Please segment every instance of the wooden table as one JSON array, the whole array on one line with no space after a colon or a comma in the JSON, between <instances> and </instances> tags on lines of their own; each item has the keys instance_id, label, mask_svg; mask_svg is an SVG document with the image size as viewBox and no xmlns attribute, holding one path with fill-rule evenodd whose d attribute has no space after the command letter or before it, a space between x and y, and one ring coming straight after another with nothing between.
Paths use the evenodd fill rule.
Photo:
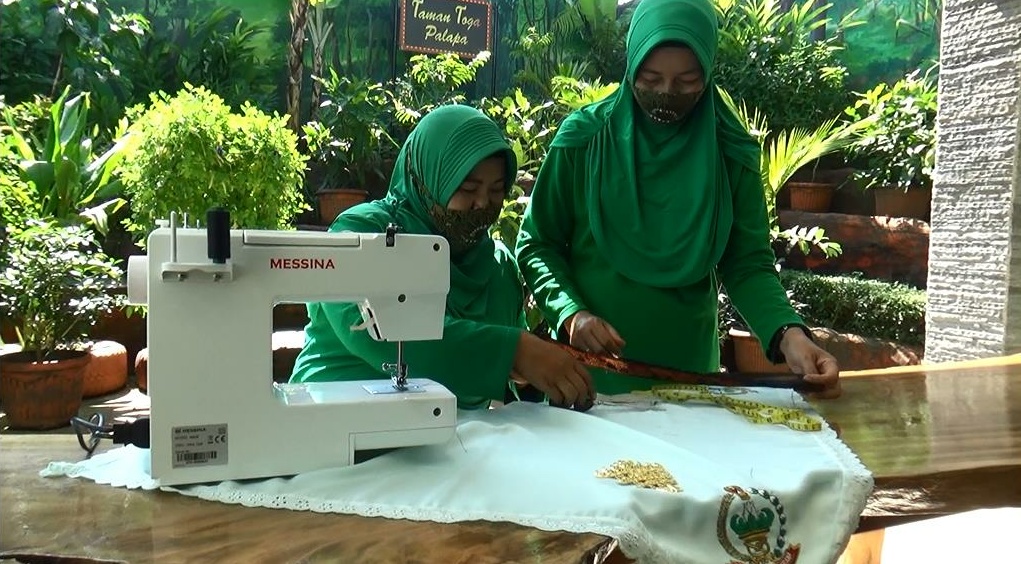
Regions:
<instances>
[{"instance_id":1,"label":"wooden table","mask_svg":"<svg viewBox=\"0 0 1021 564\"><path fill-rule=\"evenodd\" d=\"M603 562L616 544L603 536L548 533L509 524L487 523L437 524L286 511L219 504L168 493L132 491L99 486L85 480L39 478L37 472L50 460L80 460L81 453L72 435L0 435L0 548L6 551L63 554L137 562L230 561L309 562ZM840 429L843 438L875 475L877 485L863 518L861 530L871 530L906 520L914 520L984 507L1021 506L1021 355L978 362L846 374L842 398L817 404L825 417Z\"/></svg>"},{"instance_id":2,"label":"wooden table","mask_svg":"<svg viewBox=\"0 0 1021 564\"><path fill-rule=\"evenodd\" d=\"M80 460L83 454L73 435L0 435L0 546L4 552L61 554L139 563L216 562L338 562L477 563L534 562L566 564L601 562L617 543L596 534L549 533L507 523L478 523L441 524L245 507L215 503L167 492L130 490L98 485L88 480L38 477L39 470L52 460Z\"/></svg>"},{"instance_id":3,"label":"wooden table","mask_svg":"<svg viewBox=\"0 0 1021 564\"><path fill-rule=\"evenodd\" d=\"M843 439L875 476L875 487L858 530L872 530L893 524L984 508L1021 507L1021 354L1005 357L918 367L908 367L847 373L842 378L843 396L835 401L814 403L826 419L839 428Z\"/></svg>"}]
</instances>

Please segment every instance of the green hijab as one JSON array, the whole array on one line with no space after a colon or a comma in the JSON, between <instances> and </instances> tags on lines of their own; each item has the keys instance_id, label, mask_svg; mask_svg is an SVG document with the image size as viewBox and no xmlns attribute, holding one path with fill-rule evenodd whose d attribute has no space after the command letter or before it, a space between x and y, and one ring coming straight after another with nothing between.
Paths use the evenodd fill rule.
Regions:
<instances>
[{"instance_id":1,"label":"green hijab","mask_svg":"<svg viewBox=\"0 0 1021 564\"><path fill-rule=\"evenodd\" d=\"M562 124L551 146L586 148L588 178L584 188L593 237L598 249L622 275L653 287L681 287L703 280L714 268L722 256L734 218L730 184L740 167L748 167L758 178L759 148L722 100L712 77L718 38L717 16L711 0L644 0L636 7L627 38L627 72L617 93L573 113ZM639 67L653 49L666 42L680 42L693 50L704 72L704 93L686 120L679 124L660 124L650 120L634 102L632 88Z\"/></svg>"},{"instance_id":2,"label":"green hijab","mask_svg":"<svg viewBox=\"0 0 1021 564\"><path fill-rule=\"evenodd\" d=\"M508 187L513 182L517 169L516 157L497 125L476 108L460 105L446 105L435 109L421 119L399 152L387 195L384 199L355 206L341 214L331 227L331 231L368 231L377 232L391 222L397 223L406 234L439 234L429 211L433 201L445 207L468 175L482 160L501 153L505 158ZM451 258L450 285L447 301L447 313L459 318L482 319L487 312L490 298L488 290L491 278L500 272L494 257L494 240L485 236L478 244L459 256Z\"/></svg>"}]
</instances>

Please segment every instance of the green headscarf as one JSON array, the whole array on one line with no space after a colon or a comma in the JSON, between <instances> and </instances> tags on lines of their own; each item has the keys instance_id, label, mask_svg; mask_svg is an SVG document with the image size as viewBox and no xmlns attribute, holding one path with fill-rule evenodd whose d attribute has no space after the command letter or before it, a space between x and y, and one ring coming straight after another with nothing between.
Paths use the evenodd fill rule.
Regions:
<instances>
[{"instance_id":1,"label":"green headscarf","mask_svg":"<svg viewBox=\"0 0 1021 564\"><path fill-rule=\"evenodd\" d=\"M377 231L390 222L397 223L406 234L440 234L429 211L434 201L444 208L468 175L480 162L497 153L505 156L507 185L511 185L516 175L517 167L516 157L497 125L476 108L460 105L447 105L435 109L422 118L399 152L387 196L383 199L356 206L339 215L330 231L349 230L353 231L368 230ZM499 272L494 257L494 241L487 235L475 246L459 256L452 256L447 311L457 318L480 319L487 310L489 295L487 289L490 279Z\"/></svg>"},{"instance_id":2,"label":"green headscarf","mask_svg":"<svg viewBox=\"0 0 1021 564\"><path fill-rule=\"evenodd\" d=\"M551 146L556 147L586 147L588 178L585 186L589 218L595 243L619 274L654 287L680 287L700 281L710 274L723 254L734 217L729 180L740 167L749 167L758 177L759 147L722 100L712 77L718 38L718 24L712 0L642 0L635 10L627 38L627 74L615 94L574 112L563 122ZM682 124L661 124L651 121L634 102L632 87L639 67L654 48L666 42L680 42L693 50L703 70L705 91L698 103Z\"/></svg>"}]
</instances>

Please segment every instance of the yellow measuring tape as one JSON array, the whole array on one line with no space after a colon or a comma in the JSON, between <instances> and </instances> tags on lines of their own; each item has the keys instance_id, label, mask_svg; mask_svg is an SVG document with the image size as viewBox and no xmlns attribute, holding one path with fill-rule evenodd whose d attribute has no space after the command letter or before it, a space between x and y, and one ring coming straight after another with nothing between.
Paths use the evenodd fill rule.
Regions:
<instances>
[{"instance_id":1,"label":"yellow measuring tape","mask_svg":"<svg viewBox=\"0 0 1021 564\"><path fill-rule=\"evenodd\" d=\"M702 385L688 385L678 384L654 386L647 392L638 392L653 395L665 401L680 403L691 401L704 401L718 405L757 424L777 424L786 426L797 431L813 432L822 430L821 422L807 414L803 409L773 406L760 402L735 398L733 392L746 393L744 389L736 388L730 393L721 389Z\"/></svg>"}]
</instances>

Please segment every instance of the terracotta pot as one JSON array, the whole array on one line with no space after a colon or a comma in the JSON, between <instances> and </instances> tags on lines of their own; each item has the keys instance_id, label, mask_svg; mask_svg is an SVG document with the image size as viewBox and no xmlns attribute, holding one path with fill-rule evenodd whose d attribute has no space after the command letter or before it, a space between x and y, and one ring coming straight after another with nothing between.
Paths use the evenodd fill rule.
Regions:
<instances>
[{"instance_id":1,"label":"terracotta pot","mask_svg":"<svg viewBox=\"0 0 1021 564\"><path fill-rule=\"evenodd\" d=\"M91 358L87 351L63 351L58 353L58 361L34 362L32 353L20 352L4 355L0 360L0 389L8 424L12 429L28 429L41 430L58 428L69 425L70 419L77 414L82 402L83 381L84 371Z\"/></svg>"},{"instance_id":2,"label":"terracotta pot","mask_svg":"<svg viewBox=\"0 0 1021 564\"><path fill-rule=\"evenodd\" d=\"M340 213L351 207L367 200L369 195L367 191L354 189L340 188L342 189L321 189L316 193L319 205L319 216L320 224L328 226L333 222Z\"/></svg>"},{"instance_id":3,"label":"terracotta pot","mask_svg":"<svg viewBox=\"0 0 1021 564\"><path fill-rule=\"evenodd\" d=\"M829 212L835 188L832 184L812 182L789 182L785 185L789 188L791 210L820 213Z\"/></svg>"},{"instance_id":4,"label":"terracotta pot","mask_svg":"<svg viewBox=\"0 0 1021 564\"><path fill-rule=\"evenodd\" d=\"M929 218L931 203L931 188L911 188L906 191L896 188L888 187L874 188L876 216L911 218L925 220Z\"/></svg>"},{"instance_id":5,"label":"terracotta pot","mask_svg":"<svg viewBox=\"0 0 1021 564\"><path fill-rule=\"evenodd\" d=\"M762 350L758 338L746 331L731 329L728 334L733 344L734 363L738 373L789 373L790 370L786 363L776 364L769 362Z\"/></svg>"},{"instance_id":6,"label":"terracotta pot","mask_svg":"<svg viewBox=\"0 0 1021 564\"><path fill-rule=\"evenodd\" d=\"M94 343L90 351L90 359L84 371L82 396L88 398L108 394L122 389L127 384L128 368L127 360L128 354L126 347L117 342L108 340Z\"/></svg>"}]
</instances>

